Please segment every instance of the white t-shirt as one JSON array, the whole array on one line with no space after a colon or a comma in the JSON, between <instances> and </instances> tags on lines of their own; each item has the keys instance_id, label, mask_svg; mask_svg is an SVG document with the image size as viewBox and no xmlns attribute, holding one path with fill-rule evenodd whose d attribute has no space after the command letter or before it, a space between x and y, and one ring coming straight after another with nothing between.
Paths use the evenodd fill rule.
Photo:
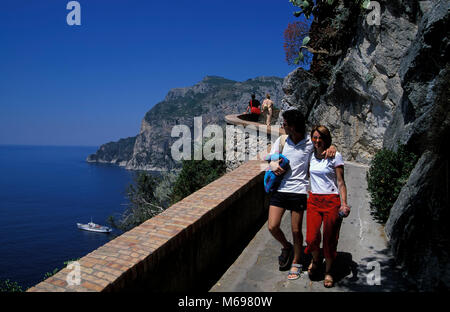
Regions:
<instances>
[{"instance_id":1,"label":"white t-shirt","mask_svg":"<svg viewBox=\"0 0 450 312\"><path fill-rule=\"evenodd\" d=\"M289 137L286 140L282 153L289 161L289 168L284 175L277 192L307 194L308 179L307 172L310 158L314 148L309 135L305 138L295 145ZM270 154L272 154L278 151L281 137L279 137L272 146Z\"/></svg>"},{"instance_id":2,"label":"white t-shirt","mask_svg":"<svg viewBox=\"0 0 450 312\"><path fill-rule=\"evenodd\" d=\"M320 159L316 158L313 152L310 161L310 167L309 167L311 183L311 192L317 194L339 194L339 190L337 186L337 179L335 167L342 166L344 165L342 155L337 151L334 158Z\"/></svg>"}]
</instances>

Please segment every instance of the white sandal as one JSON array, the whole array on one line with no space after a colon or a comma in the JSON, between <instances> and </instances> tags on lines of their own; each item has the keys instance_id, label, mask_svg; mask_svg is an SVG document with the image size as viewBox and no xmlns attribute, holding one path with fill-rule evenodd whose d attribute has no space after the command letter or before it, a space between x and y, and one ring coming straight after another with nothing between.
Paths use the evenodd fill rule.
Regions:
<instances>
[{"instance_id":1,"label":"white sandal","mask_svg":"<svg viewBox=\"0 0 450 312\"><path fill-rule=\"evenodd\" d=\"M289 272L288 276L288 280L295 280L299 278L301 274L302 270L302 265L300 264L293 263L291 266L291 270ZM297 271L293 271L292 268L293 267L294 267L298 269ZM293 277L289 277L289 275L296 275Z\"/></svg>"}]
</instances>

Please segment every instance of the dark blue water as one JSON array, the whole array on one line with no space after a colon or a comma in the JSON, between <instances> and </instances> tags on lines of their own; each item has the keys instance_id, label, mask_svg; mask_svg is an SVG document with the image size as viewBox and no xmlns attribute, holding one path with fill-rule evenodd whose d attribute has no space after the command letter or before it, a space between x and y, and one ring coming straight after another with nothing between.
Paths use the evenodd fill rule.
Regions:
<instances>
[{"instance_id":1,"label":"dark blue water","mask_svg":"<svg viewBox=\"0 0 450 312\"><path fill-rule=\"evenodd\" d=\"M133 173L114 165L89 164L85 162L87 155L96 152L96 147L0 146L0 280L10 279L19 283L25 289L43 280L44 274L58 268L62 268L65 261L81 257L111 240L112 234L87 232L77 229L76 222L87 223L92 218L95 223L105 224L109 215L116 216L122 212L128 202L125 195L125 189L132 181Z\"/></svg>"}]
</instances>

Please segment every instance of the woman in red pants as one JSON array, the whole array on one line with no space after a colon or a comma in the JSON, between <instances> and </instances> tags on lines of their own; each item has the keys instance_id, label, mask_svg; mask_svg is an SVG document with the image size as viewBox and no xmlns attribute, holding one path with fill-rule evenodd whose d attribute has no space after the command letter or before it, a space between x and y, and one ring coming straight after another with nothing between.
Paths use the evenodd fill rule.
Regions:
<instances>
[{"instance_id":1,"label":"woman in red pants","mask_svg":"<svg viewBox=\"0 0 450 312\"><path fill-rule=\"evenodd\" d=\"M323 223L323 251L326 264L324 284L325 287L332 287L334 283L331 270L333 262L337 254L337 246L342 217L347 217L350 212L350 208L347 204L347 194L344 176L344 164L341 154L337 152L335 158L330 158L324 159L322 154L331 144L331 138L330 131L324 126L315 126L311 132L311 137L314 147L314 152L310 160L309 168L311 191L307 203L307 227L306 240L307 246L306 253L312 254L312 261L308 269L308 273L311 277L321 264L320 257L320 250L321 236L320 228Z\"/></svg>"}]
</instances>

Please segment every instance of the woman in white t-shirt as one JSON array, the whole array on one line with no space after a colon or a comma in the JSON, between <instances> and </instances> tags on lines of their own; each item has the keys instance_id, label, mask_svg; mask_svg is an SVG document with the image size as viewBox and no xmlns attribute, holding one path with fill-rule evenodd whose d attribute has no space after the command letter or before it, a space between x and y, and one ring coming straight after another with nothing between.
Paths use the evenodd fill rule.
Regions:
<instances>
[{"instance_id":1,"label":"woman in white t-shirt","mask_svg":"<svg viewBox=\"0 0 450 312\"><path fill-rule=\"evenodd\" d=\"M332 287L334 283L332 273L332 264L337 254L337 246L342 217L347 217L350 212L350 208L347 204L347 192L344 177L344 164L341 154L337 152L334 158L323 159L322 153L331 145L331 138L330 131L324 126L315 126L311 132L311 137L314 147L314 152L310 158L309 169L311 191L307 203L307 220L306 239L307 247L305 252L312 254L312 261L308 269L308 274L312 278L321 264L320 258L321 226L323 223L323 251L326 264L324 284L325 287Z\"/></svg>"}]
</instances>

